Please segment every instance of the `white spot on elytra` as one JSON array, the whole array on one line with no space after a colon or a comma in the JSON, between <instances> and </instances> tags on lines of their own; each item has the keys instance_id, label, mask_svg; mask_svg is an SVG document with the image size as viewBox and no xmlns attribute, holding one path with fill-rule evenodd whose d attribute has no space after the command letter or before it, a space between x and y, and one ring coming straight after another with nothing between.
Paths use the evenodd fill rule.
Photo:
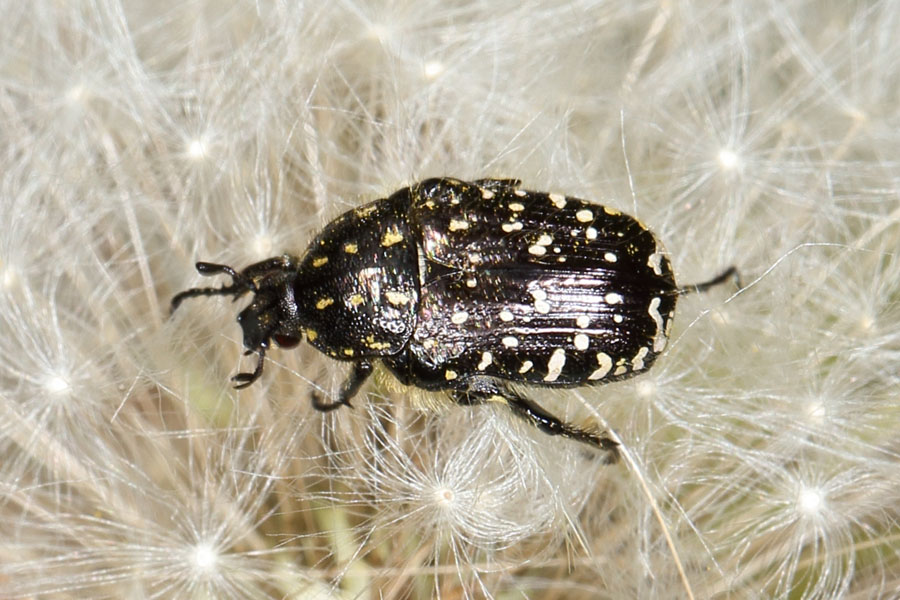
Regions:
<instances>
[{"instance_id":1,"label":"white spot on elytra","mask_svg":"<svg viewBox=\"0 0 900 600\"><path fill-rule=\"evenodd\" d=\"M585 315L580 315L576 320L576 324L578 327L583 329L588 327L590 323L590 318Z\"/></svg>"},{"instance_id":2,"label":"white spot on elytra","mask_svg":"<svg viewBox=\"0 0 900 600\"><path fill-rule=\"evenodd\" d=\"M613 208L604 206L604 212L609 215L614 216L621 214L618 210Z\"/></svg>"},{"instance_id":3,"label":"white spot on elytra","mask_svg":"<svg viewBox=\"0 0 900 600\"><path fill-rule=\"evenodd\" d=\"M612 367L612 360L610 356L603 352L597 352L596 357L599 366L588 378L590 380L596 380L601 379L608 374Z\"/></svg>"},{"instance_id":4,"label":"white spot on elytra","mask_svg":"<svg viewBox=\"0 0 900 600\"><path fill-rule=\"evenodd\" d=\"M509 233L523 229L523 223L516 221L511 223L504 223L501 227L502 231Z\"/></svg>"},{"instance_id":5,"label":"white spot on elytra","mask_svg":"<svg viewBox=\"0 0 900 600\"><path fill-rule=\"evenodd\" d=\"M549 194L549 199L557 208L561 209L566 206L566 200L564 196L557 194Z\"/></svg>"},{"instance_id":6,"label":"white spot on elytra","mask_svg":"<svg viewBox=\"0 0 900 600\"><path fill-rule=\"evenodd\" d=\"M546 247L536 244L529 247L528 250L529 253L536 256L543 256L546 252Z\"/></svg>"},{"instance_id":7,"label":"white spot on elytra","mask_svg":"<svg viewBox=\"0 0 900 600\"><path fill-rule=\"evenodd\" d=\"M514 194L519 197L525 197L527 194L527 192L523 190L519 189L518 189L514 191Z\"/></svg>"},{"instance_id":8,"label":"white spot on elytra","mask_svg":"<svg viewBox=\"0 0 900 600\"><path fill-rule=\"evenodd\" d=\"M618 324L623 322L625 320L624 319L623 315L619 314L614 314L613 317L614 322Z\"/></svg>"},{"instance_id":9,"label":"white spot on elytra","mask_svg":"<svg viewBox=\"0 0 900 600\"><path fill-rule=\"evenodd\" d=\"M620 294L612 292L614 293L609 293L605 295L604 299L608 304L612 305L622 303L623 298Z\"/></svg>"},{"instance_id":10,"label":"white spot on elytra","mask_svg":"<svg viewBox=\"0 0 900 600\"><path fill-rule=\"evenodd\" d=\"M649 255L647 263L653 270L656 275L662 275L661 264L662 254L658 252L654 252Z\"/></svg>"},{"instance_id":11,"label":"white spot on elytra","mask_svg":"<svg viewBox=\"0 0 900 600\"><path fill-rule=\"evenodd\" d=\"M505 309L500 312L499 316L501 320L505 322L509 322L513 320L514 316L512 312L508 310Z\"/></svg>"},{"instance_id":12,"label":"white spot on elytra","mask_svg":"<svg viewBox=\"0 0 900 600\"><path fill-rule=\"evenodd\" d=\"M664 329L664 325L662 317L659 311L661 300L659 297L654 297L651 301L648 309L648 313L654 321L657 329L653 342L653 351L657 353L661 352L665 348L667 341L666 337L667 333Z\"/></svg>"},{"instance_id":13,"label":"white spot on elytra","mask_svg":"<svg viewBox=\"0 0 900 600\"><path fill-rule=\"evenodd\" d=\"M515 212L519 212L524 210L524 205L520 203L516 202L509 204L509 209Z\"/></svg>"},{"instance_id":14,"label":"white spot on elytra","mask_svg":"<svg viewBox=\"0 0 900 600\"><path fill-rule=\"evenodd\" d=\"M598 234L597 230L593 227L589 227L585 230L586 238L589 240L593 240L597 238Z\"/></svg>"},{"instance_id":15,"label":"white spot on elytra","mask_svg":"<svg viewBox=\"0 0 900 600\"><path fill-rule=\"evenodd\" d=\"M637 354L632 360L632 367L634 371L638 371L643 369L645 365L644 363L644 359L650 351L645 347L641 347Z\"/></svg>"},{"instance_id":16,"label":"white spot on elytra","mask_svg":"<svg viewBox=\"0 0 900 600\"><path fill-rule=\"evenodd\" d=\"M528 372L533 366L533 362L529 360L525 360L522 364L519 370L518 371L519 374L523 374Z\"/></svg>"},{"instance_id":17,"label":"white spot on elytra","mask_svg":"<svg viewBox=\"0 0 900 600\"><path fill-rule=\"evenodd\" d=\"M477 365L477 369L482 371L486 369L492 362L492 354L489 352L483 352L481 358L481 362Z\"/></svg>"},{"instance_id":18,"label":"white spot on elytra","mask_svg":"<svg viewBox=\"0 0 900 600\"><path fill-rule=\"evenodd\" d=\"M481 188L481 192L482 198L487 200L493 198L495 194L494 193L494 192L486 188Z\"/></svg>"},{"instance_id":19,"label":"white spot on elytra","mask_svg":"<svg viewBox=\"0 0 900 600\"><path fill-rule=\"evenodd\" d=\"M471 288L475 288L477 284L477 280L474 278L467 278L466 283L467 287Z\"/></svg>"},{"instance_id":20,"label":"white spot on elytra","mask_svg":"<svg viewBox=\"0 0 900 600\"><path fill-rule=\"evenodd\" d=\"M468 313L464 311L459 311L454 313L450 319L452 323L457 324L461 324L465 322L468 318Z\"/></svg>"},{"instance_id":21,"label":"white spot on elytra","mask_svg":"<svg viewBox=\"0 0 900 600\"><path fill-rule=\"evenodd\" d=\"M537 288L530 291L530 293L534 299L534 303L535 309L538 313L545 314L549 313L550 309L550 304L546 302L547 294L542 288Z\"/></svg>"},{"instance_id":22,"label":"white spot on elytra","mask_svg":"<svg viewBox=\"0 0 900 600\"><path fill-rule=\"evenodd\" d=\"M501 340L503 345L510 348L517 347L519 342L517 338L513 336L506 336Z\"/></svg>"},{"instance_id":23,"label":"white spot on elytra","mask_svg":"<svg viewBox=\"0 0 900 600\"><path fill-rule=\"evenodd\" d=\"M611 252L606 252L604 255L604 259L608 262L613 263L617 262L617 256L615 253Z\"/></svg>"},{"instance_id":24,"label":"white spot on elytra","mask_svg":"<svg viewBox=\"0 0 900 600\"><path fill-rule=\"evenodd\" d=\"M551 236L547 234L542 234L537 241L536 244L543 246L547 246L551 244L553 240Z\"/></svg>"},{"instance_id":25,"label":"white spot on elytra","mask_svg":"<svg viewBox=\"0 0 900 600\"><path fill-rule=\"evenodd\" d=\"M589 340L588 336L582 333L578 333L574 338L574 344L577 350L586 350L589 346Z\"/></svg>"},{"instance_id":26,"label":"white spot on elytra","mask_svg":"<svg viewBox=\"0 0 900 600\"><path fill-rule=\"evenodd\" d=\"M544 379L547 382L552 382L556 380L562 372L562 370L566 362L566 358L565 351L560 348L555 349L550 358L548 364L548 372Z\"/></svg>"},{"instance_id":27,"label":"white spot on elytra","mask_svg":"<svg viewBox=\"0 0 900 600\"><path fill-rule=\"evenodd\" d=\"M594 216L592 211L585 209L583 209L576 212L576 219L580 222L585 223L589 222L593 220Z\"/></svg>"},{"instance_id":28,"label":"white spot on elytra","mask_svg":"<svg viewBox=\"0 0 900 600\"><path fill-rule=\"evenodd\" d=\"M446 370L444 374L447 381L456 379L459 375L454 371L450 369Z\"/></svg>"},{"instance_id":29,"label":"white spot on elytra","mask_svg":"<svg viewBox=\"0 0 900 600\"><path fill-rule=\"evenodd\" d=\"M452 232L468 229L469 225L469 221L458 219L451 219L449 226L449 230Z\"/></svg>"}]
</instances>

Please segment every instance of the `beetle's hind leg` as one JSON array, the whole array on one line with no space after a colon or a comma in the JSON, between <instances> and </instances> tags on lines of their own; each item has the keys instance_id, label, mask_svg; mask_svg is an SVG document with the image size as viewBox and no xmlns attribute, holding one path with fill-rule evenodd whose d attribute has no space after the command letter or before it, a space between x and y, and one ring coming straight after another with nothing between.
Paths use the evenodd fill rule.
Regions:
<instances>
[{"instance_id":1,"label":"beetle's hind leg","mask_svg":"<svg viewBox=\"0 0 900 600\"><path fill-rule=\"evenodd\" d=\"M355 363L352 371L342 386L336 401L330 402L325 402L320 394L314 390L311 393L311 402L314 409L323 412L329 412L345 405L352 408L350 401L356 394L360 388L373 371L373 364L366 361L360 361Z\"/></svg>"},{"instance_id":2,"label":"beetle's hind leg","mask_svg":"<svg viewBox=\"0 0 900 600\"><path fill-rule=\"evenodd\" d=\"M492 390L477 390L469 389L451 392L453 399L459 404L469 405L487 402L496 402L504 404L518 417L530 423L548 435L559 435L589 445L606 452L606 463L615 463L619 457L618 448L619 444L604 434L597 434L564 422L548 412L534 402L513 392L504 386L493 386Z\"/></svg>"}]
</instances>

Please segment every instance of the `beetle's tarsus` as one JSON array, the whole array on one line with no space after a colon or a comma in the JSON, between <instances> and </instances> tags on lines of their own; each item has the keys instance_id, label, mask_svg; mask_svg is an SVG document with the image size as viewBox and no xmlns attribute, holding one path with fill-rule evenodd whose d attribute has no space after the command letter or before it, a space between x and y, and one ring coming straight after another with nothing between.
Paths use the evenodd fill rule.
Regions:
<instances>
[{"instance_id":1,"label":"beetle's tarsus","mask_svg":"<svg viewBox=\"0 0 900 600\"><path fill-rule=\"evenodd\" d=\"M739 271L735 266L731 266L715 277L707 281L695 284L686 285L678 288L676 293L683 295L694 293L701 293L724 282L729 279L733 279L738 289L743 289L743 287Z\"/></svg>"},{"instance_id":2,"label":"beetle's tarsus","mask_svg":"<svg viewBox=\"0 0 900 600\"><path fill-rule=\"evenodd\" d=\"M260 378L262 374L265 355L265 350L261 348L257 351L259 356L257 365L253 372L239 372L230 379L235 382L236 382L235 389L242 389L247 387ZM253 351L247 351L245 355L250 353Z\"/></svg>"},{"instance_id":3,"label":"beetle's tarsus","mask_svg":"<svg viewBox=\"0 0 900 600\"><path fill-rule=\"evenodd\" d=\"M330 412L343 406L346 406L352 409L353 407L348 399L333 401L335 402L325 402L320 394L315 391L311 391L310 395L311 397L311 403L314 409L321 412Z\"/></svg>"},{"instance_id":4,"label":"beetle's tarsus","mask_svg":"<svg viewBox=\"0 0 900 600\"><path fill-rule=\"evenodd\" d=\"M311 401L313 408L321 412L329 412L343 406L353 408L350 402L362 385L372 372L374 367L372 363L367 361L360 361L355 363L352 371L342 386L337 400L333 402L325 402L319 393L313 390L311 393Z\"/></svg>"}]
</instances>

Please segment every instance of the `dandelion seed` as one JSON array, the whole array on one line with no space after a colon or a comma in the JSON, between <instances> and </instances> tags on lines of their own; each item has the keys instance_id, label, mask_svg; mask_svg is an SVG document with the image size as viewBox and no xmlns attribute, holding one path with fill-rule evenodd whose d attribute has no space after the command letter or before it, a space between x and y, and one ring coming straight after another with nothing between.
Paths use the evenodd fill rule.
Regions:
<instances>
[{"instance_id":1,"label":"dandelion seed","mask_svg":"<svg viewBox=\"0 0 900 600\"><path fill-rule=\"evenodd\" d=\"M432 80L438 77L445 69L443 63L436 61L427 61L424 66L424 74L426 79Z\"/></svg>"},{"instance_id":2,"label":"dandelion seed","mask_svg":"<svg viewBox=\"0 0 900 600\"><path fill-rule=\"evenodd\" d=\"M725 170L733 170L740 166L740 158L732 149L722 149L718 155L718 161L721 167Z\"/></svg>"},{"instance_id":3,"label":"dandelion seed","mask_svg":"<svg viewBox=\"0 0 900 600\"><path fill-rule=\"evenodd\" d=\"M67 391L70 387L70 385L66 378L56 375L51 377L45 382L44 386L50 393L57 394Z\"/></svg>"},{"instance_id":4,"label":"dandelion seed","mask_svg":"<svg viewBox=\"0 0 900 600\"><path fill-rule=\"evenodd\" d=\"M206 158L208 149L206 143L201 139L197 138L189 142L187 146L187 153L188 157L194 160L201 160Z\"/></svg>"},{"instance_id":5,"label":"dandelion seed","mask_svg":"<svg viewBox=\"0 0 900 600\"><path fill-rule=\"evenodd\" d=\"M798 495L798 504L801 512L808 516L812 516L818 513L822 507L823 501L822 495L820 490L813 488L803 488Z\"/></svg>"},{"instance_id":6,"label":"dandelion seed","mask_svg":"<svg viewBox=\"0 0 900 600\"><path fill-rule=\"evenodd\" d=\"M261 255L271 255L274 244L271 236L263 234L256 237L253 241L253 247L254 253Z\"/></svg>"}]
</instances>

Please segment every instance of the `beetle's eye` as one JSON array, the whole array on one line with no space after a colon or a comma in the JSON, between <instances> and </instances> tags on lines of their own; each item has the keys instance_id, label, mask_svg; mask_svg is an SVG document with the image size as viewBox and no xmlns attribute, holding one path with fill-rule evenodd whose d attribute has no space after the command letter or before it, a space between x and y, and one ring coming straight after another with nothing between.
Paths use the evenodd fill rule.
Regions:
<instances>
[{"instance_id":1,"label":"beetle's eye","mask_svg":"<svg viewBox=\"0 0 900 600\"><path fill-rule=\"evenodd\" d=\"M288 335L280 334L275 334L273 338L275 342L279 347L288 349L296 347L300 343L301 339L298 337Z\"/></svg>"}]
</instances>

